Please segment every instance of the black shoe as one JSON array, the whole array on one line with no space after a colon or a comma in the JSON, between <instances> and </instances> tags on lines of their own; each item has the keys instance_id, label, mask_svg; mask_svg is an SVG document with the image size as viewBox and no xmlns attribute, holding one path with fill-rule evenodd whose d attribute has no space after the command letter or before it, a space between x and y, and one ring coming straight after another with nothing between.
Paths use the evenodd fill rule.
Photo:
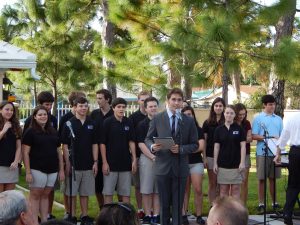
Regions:
<instances>
[{"instance_id":1,"label":"black shoe","mask_svg":"<svg viewBox=\"0 0 300 225\"><path fill-rule=\"evenodd\" d=\"M151 217L147 215L143 217L145 218L142 219L142 224L151 224Z\"/></svg>"},{"instance_id":2,"label":"black shoe","mask_svg":"<svg viewBox=\"0 0 300 225\"><path fill-rule=\"evenodd\" d=\"M189 225L189 223L187 215L183 215L182 218L182 224L185 225Z\"/></svg>"},{"instance_id":3,"label":"black shoe","mask_svg":"<svg viewBox=\"0 0 300 225\"><path fill-rule=\"evenodd\" d=\"M264 204L259 204L259 207L258 205L257 209L259 213L263 213L265 208Z\"/></svg>"},{"instance_id":4,"label":"black shoe","mask_svg":"<svg viewBox=\"0 0 300 225\"><path fill-rule=\"evenodd\" d=\"M154 224L160 224L160 215L155 215L157 216L153 216L152 219L151 223Z\"/></svg>"},{"instance_id":5,"label":"black shoe","mask_svg":"<svg viewBox=\"0 0 300 225\"><path fill-rule=\"evenodd\" d=\"M72 218L69 214L68 217L64 220L73 224L77 224L77 219L74 215Z\"/></svg>"},{"instance_id":6,"label":"black shoe","mask_svg":"<svg viewBox=\"0 0 300 225\"><path fill-rule=\"evenodd\" d=\"M284 224L287 225L293 225L293 222L291 218L289 217L285 217L284 215Z\"/></svg>"},{"instance_id":7,"label":"black shoe","mask_svg":"<svg viewBox=\"0 0 300 225\"><path fill-rule=\"evenodd\" d=\"M197 216L196 222L201 225L205 225L205 220L201 217L203 216Z\"/></svg>"},{"instance_id":8,"label":"black shoe","mask_svg":"<svg viewBox=\"0 0 300 225\"><path fill-rule=\"evenodd\" d=\"M47 220L52 220L57 218L53 215L51 214L49 214L47 218Z\"/></svg>"},{"instance_id":9,"label":"black shoe","mask_svg":"<svg viewBox=\"0 0 300 225\"><path fill-rule=\"evenodd\" d=\"M92 218L88 216L83 216L82 218L81 216L81 221L80 225L92 225L94 222L94 218Z\"/></svg>"},{"instance_id":10,"label":"black shoe","mask_svg":"<svg viewBox=\"0 0 300 225\"><path fill-rule=\"evenodd\" d=\"M272 208L275 210L281 208L281 206L276 202L273 204L272 202Z\"/></svg>"}]
</instances>

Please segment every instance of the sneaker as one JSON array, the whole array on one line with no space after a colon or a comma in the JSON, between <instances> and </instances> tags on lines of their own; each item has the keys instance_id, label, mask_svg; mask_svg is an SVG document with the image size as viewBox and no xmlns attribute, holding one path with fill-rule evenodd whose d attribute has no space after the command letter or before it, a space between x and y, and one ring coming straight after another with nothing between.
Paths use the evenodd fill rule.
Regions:
<instances>
[{"instance_id":1,"label":"sneaker","mask_svg":"<svg viewBox=\"0 0 300 225\"><path fill-rule=\"evenodd\" d=\"M273 204L272 202L272 207L274 210L277 209L281 208L279 204L276 202Z\"/></svg>"},{"instance_id":2,"label":"sneaker","mask_svg":"<svg viewBox=\"0 0 300 225\"><path fill-rule=\"evenodd\" d=\"M148 216L144 216L144 218L142 220L142 224L151 224L151 217L147 215Z\"/></svg>"},{"instance_id":3,"label":"sneaker","mask_svg":"<svg viewBox=\"0 0 300 225\"><path fill-rule=\"evenodd\" d=\"M51 214L49 214L47 218L47 220L52 220L57 218L53 215Z\"/></svg>"},{"instance_id":4,"label":"sneaker","mask_svg":"<svg viewBox=\"0 0 300 225\"><path fill-rule=\"evenodd\" d=\"M185 225L189 225L189 223L187 215L183 215L182 218L182 224Z\"/></svg>"},{"instance_id":5,"label":"sneaker","mask_svg":"<svg viewBox=\"0 0 300 225\"><path fill-rule=\"evenodd\" d=\"M160 224L160 215L155 215L157 216L153 216L152 219L151 223L154 224Z\"/></svg>"},{"instance_id":6,"label":"sneaker","mask_svg":"<svg viewBox=\"0 0 300 225\"><path fill-rule=\"evenodd\" d=\"M63 217L63 220L67 220L69 217L69 213L67 212L66 211Z\"/></svg>"},{"instance_id":7,"label":"sneaker","mask_svg":"<svg viewBox=\"0 0 300 225\"><path fill-rule=\"evenodd\" d=\"M262 204L260 203L257 209L259 212L259 213L263 213L265 208L264 204Z\"/></svg>"},{"instance_id":8,"label":"sneaker","mask_svg":"<svg viewBox=\"0 0 300 225\"><path fill-rule=\"evenodd\" d=\"M205 225L205 220L201 217L203 216L197 216L196 222L201 225Z\"/></svg>"},{"instance_id":9,"label":"sneaker","mask_svg":"<svg viewBox=\"0 0 300 225\"><path fill-rule=\"evenodd\" d=\"M144 211L140 210L141 211L138 211L137 215L139 219L143 219L145 216L145 215Z\"/></svg>"},{"instance_id":10,"label":"sneaker","mask_svg":"<svg viewBox=\"0 0 300 225\"><path fill-rule=\"evenodd\" d=\"M68 217L64 220L73 224L77 224L77 219L74 215L72 218L69 214Z\"/></svg>"},{"instance_id":11,"label":"sneaker","mask_svg":"<svg viewBox=\"0 0 300 225\"><path fill-rule=\"evenodd\" d=\"M287 225L293 225L293 222L291 218L289 217L284 216L284 224Z\"/></svg>"},{"instance_id":12,"label":"sneaker","mask_svg":"<svg viewBox=\"0 0 300 225\"><path fill-rule=\"evenodd\" d=\"M81 217L81 221L80 225L92 225L94 222L94 218L90 217L87 215L88 216L83 216Z\"/></svg>"}]
</instances>

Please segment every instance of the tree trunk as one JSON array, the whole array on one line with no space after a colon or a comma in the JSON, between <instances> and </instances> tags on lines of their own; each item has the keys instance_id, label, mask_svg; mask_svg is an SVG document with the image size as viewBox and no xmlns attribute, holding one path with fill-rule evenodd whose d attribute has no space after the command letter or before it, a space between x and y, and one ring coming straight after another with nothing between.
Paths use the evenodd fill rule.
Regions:
<instances>
[{"instance_id":1,"label":"tree trunk","mask_svg":"<svg viewBox=\"0 0 300 225\"><path fill-rule=\"evenodd\" d=\"M178 77L176 73L172 67L173 66L167 65L169 67L167 71L167 88L171 89L172 88L174 87L177 82L177 77Z\"/></svg>"},{"instance_id":2,"label":"tree trunk","mask_svg":"<svg viewBox=\"0 0 300 225\"><path fill-rule=\"evenodd\" d=\"M229 59L229 43L226 43L225 41L224 46L223 57L222 64L223 68L222 81L222 98L224 99L226 106L228 103L228 92L229 78L230 80L229 73L228 63ZM228 11L229 7L229 0L225 0L224 3L225 6L227 11Z\"/></svg>"},{"instance_id":3,"label":"tree trunk","mask_svg":"<svg viewBox=\"0 0 300 225\"><path fill-rule=\"evenodd\" d=\"M184 46L182 54L182 63L184 70L182 71L185 71L181 73L181 88L183 91L184 96L185 100L192 100L192 77L189 72L190 72L190 68L191 66L189 63L184 51L185 51L186 47L186 43L184 43ZM189 18L192 16L192 9L188 9L186 13L187 14L185 18ZM188 27L189 25L188 21L185 19L185 26Z\"/></svg>"},{"instance_id":4,"label":"tree trunk","mask_svg":"<svg viewBox=\"0 0 300 225\"><path fill-rule=\"evenodd\" d=\"M34 78L33 83L33 91L34 97L35 107L37 104L37 92L36 81Z\"/></svg>"},{"instance_id":5,"label":"tree trunk","mask_svg":"<svg viewBox=\"0 0 300 225\"><path fill-rule=\"evenodd\" d=\"M275 43L274 48L276 48L282 39L282 38L287 37L291 37L293 29L293 25L296 11L296 0L292 0L290 4L293 6L292 10L285 15L280 18L276 25L276 30ZM279 116L283 117L284 107L284 94L285 80L280 80L275 73L274 67L273 65L270 75L269 93L275 96L276 104L275 114L279 115Z\"/></svg>"},{"instance_id":6,"label":"tree trunk","mask_svg":"<svg viewBox=\"0 0 300 225\"><path fill-rule=\"evenodd\" d=\"M108 48L113 46L114 44L114 35L115 33L114 26L109 20L109 15L108 0L102 0L103 19L102 36L103 48L109 47ZM116 98L117 94L116 85L115 83L110 81L106 76L103 81L103 87L107 89L111 92L113 98ZM114 63L108 60L107 60L105 56L103 56L103 65L106 70L111 70L115 67Z\"/></svg>"},{"instance_id":7,"label":"tree trunk","mask_svg":"<svg viewBox=\"0 0 300 225\"><path fill-rule=\"evenodd\" d=\"M223 64L222 84L222 98L224 99L226 106L228 103L228 93L229 75L228 61L229 59L229 48L228 44L224 44L226 45L225 47L222 64Z\"/></svg>"},{"instance_id":8,"label":"tree trunk","mask_svg":"<svg viewBox=\"0 0 300 225\"><path fill-rule=\"evenodd\" d=\"M239 67L235 69L232 76L232 82L234 89L236 93L236 95L238 102L241 102L241 94L240 87L241 83L240 76L241 74L240 67Z\"/></svg>"},{"instance_id":9,"label":"tree trunk","mask_svg":"<svg viewBox=\"0 0 300 225\"><path fill-rule=\"evenodd\" d=\"M58 99L57 86L57 82L55 79L54 84L52 88L53 95L54 97L54 101L52 109L52 114L57 117L57 113Z\"/></svg>"}]
</instances>

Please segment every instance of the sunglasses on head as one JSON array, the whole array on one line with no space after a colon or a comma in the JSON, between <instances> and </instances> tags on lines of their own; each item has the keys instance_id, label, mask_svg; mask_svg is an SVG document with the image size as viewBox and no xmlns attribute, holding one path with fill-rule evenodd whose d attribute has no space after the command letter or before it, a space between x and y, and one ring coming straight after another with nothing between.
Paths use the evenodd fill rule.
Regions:
<instances>
[{"instance_id":1,"label":"sunglasses on head","mask_svg":"<svg viewBox=\"0 0 300 225\"><path fill-rule=\"evenodd\" d=\"M123 204L123 203L118 202L116 203L112 203L104 204L103 207L115 207L116 206L124 209L130 213L132 212L132 209L129 207Z\"/></svg>"}]
</instances>

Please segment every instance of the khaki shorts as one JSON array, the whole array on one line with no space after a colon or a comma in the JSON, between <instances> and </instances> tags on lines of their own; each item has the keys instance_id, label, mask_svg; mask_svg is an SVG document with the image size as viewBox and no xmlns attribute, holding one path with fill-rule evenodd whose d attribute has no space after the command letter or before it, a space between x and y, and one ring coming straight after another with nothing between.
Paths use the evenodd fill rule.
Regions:
<instances>
[{"instance_id":1,"label":"khaki shorts","mask_svg":"<svg viewBox=\"0 0 300 225\"><path fill-rule=\"evenodd\" d=\"M132 177L131 171L126 171L124 172L109 172L109 174L103 176L104 185L103 190L103 195L113 195L116 188L118 195L125 196L130 196L131 182L131 175Z\"/></svg>"},{"instance_id":2,"label":"khaki shorts","mask_svg":"<svg viewBox=\"0 0 300 225\"><path fill-rule=\"evenodd\" d=\"M220 168L219 166L217 177L217 183L220 184L241 184L243 180L242 175L242 173L238 170L240 169L230 169Z\"/></svg>"},{"instance_id":3,"label":"khaki shorts","mask_svg":"<svg viewBox=\"0 0 300 225\"><path fill-rule=\"evenodd\" d=\"M154 173L153 168L153 161L147 157L143 154L142 153L139 161L140 167L140 172L139 170L140 176L140 193L145 194L159 193L158 192L158 190Z\"/></svg>"},{"instance_id":4,"label":"khaki shorts","mask_svg":"<svg viewBox=\"0 0 300 225\"><path fill-rule=\"evenodd\" d=\"M19 170L18 168L13 170L8 167L0 166L0 184L11 184L18 183L19 179Z\"/></svg>"},{"instance_id":5,"label":"khaki shorts","mask_svg":"<svg viewBox=\"0 0 300 225\"><path fill-rule=\"evenodd\" d=\"M213 170L214 162L214 158L212 157L207 157L207 169L209 170Z\"/></svg>"},{"instance_id":6,"label":"khaki shorts","mask_svg":"<svg viewBox=\"0 0 300 225\"><path fill-rule=\"evenodd\" d=\"M195 174L203 175L204 173L204 167L203 163L196 163L194 164L189 164L189 167L190 175Z\"/></svg>"},{"instance_id":7,"label":"khaki shorts","mask_svg":"<svg viewBox=\"0 0 300 225\"><path fill-rule=\"evenodd\" d=\"M263 156L257 156L256 159L257 177L260 180L264 180L264 163L265 157ZM269 178L274 178L274 163L273 161L274 157L267 157L267 163L266 170L268 179ZM275 178L280 178L281 176L281 168L277 167L275 169Z\"/></svg>"},{"instance_id":8,"label":"khaki shorts","mask_svg":"<svg viewBox=\"0 0 300 225\"><path fill-rule=\"evenodd\" d=\"M29 184L29 187L32 188L41 188L50 187L54 187L54 185L57 179L57 171L56 173L52 173L48 174L40 171L39 170L31 169L32 179L33 177L33 182Z\"/></svg>"},{"instance_id":9,"label":"khaki shorts","mask_svg":"<svg viewBox=\"0 0 300 225\"><path fill-rule=\"evenodd\" d=\"M72 196L76 196L79 193L80 196L90 196L95 194L95 178L92 170L75 170L75 174L76 180L75 182L73 177L72 180ZM70 186L69 177L66 177L66 185L65 194L68 196L70 196Z\"/></svg>"}]
</instances>

